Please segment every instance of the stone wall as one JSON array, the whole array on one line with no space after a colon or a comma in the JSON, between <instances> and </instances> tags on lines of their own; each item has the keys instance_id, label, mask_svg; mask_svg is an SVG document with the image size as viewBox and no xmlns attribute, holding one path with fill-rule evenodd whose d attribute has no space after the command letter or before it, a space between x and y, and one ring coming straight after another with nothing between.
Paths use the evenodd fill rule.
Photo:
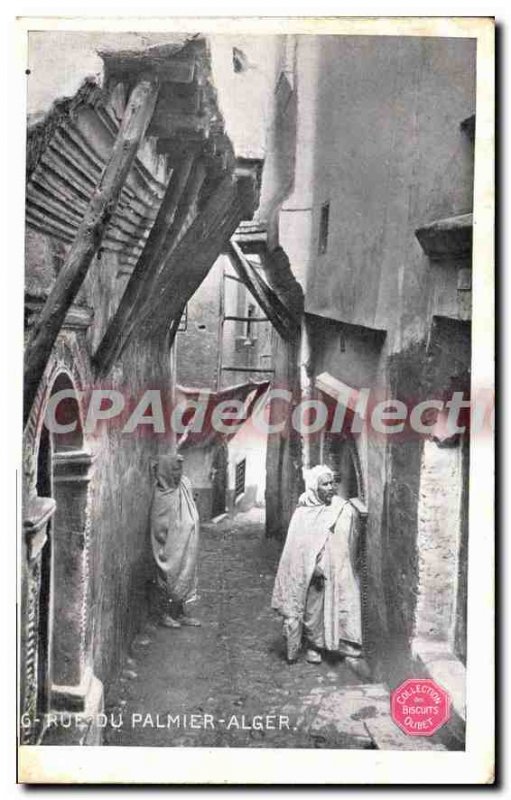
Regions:
<instances>
[{"instance_id":1,"label":"stone wall","mask_svg":"<svg viewBox=\"0 0 511 800\"><path fill-rule=\"evenodd\" d=\"M422 456L418 513L418 535L417 546L419 554L418 572L419 576L419 591L416 612L415 635L421 638L447 642L454 653L457 592L461 527L461 503L462 475L461 450L459 446L441 448L433 441L424 441Z\"/></svg>"}]
</instances>

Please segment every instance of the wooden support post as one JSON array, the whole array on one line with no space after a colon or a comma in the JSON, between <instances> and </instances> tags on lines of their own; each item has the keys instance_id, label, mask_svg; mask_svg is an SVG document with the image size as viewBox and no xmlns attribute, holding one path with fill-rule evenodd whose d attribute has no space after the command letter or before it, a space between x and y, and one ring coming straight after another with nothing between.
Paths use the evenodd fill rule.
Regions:
<instances>
[{"instance_id":1,"label":"wooden support post","mask_svg":"<svg viewBox=\"0 0 511 800\"><path fill-rule=\"evenodd\" d=\"M179 327L180 321L184 311L184 306L176 315L172 321L168 329L166 341L166 346L170 352L174 345L175 338L177 334ZM173 362L175 366L176 360L176 352L174 349L173 354ZM173 383L173 389L175 389L175 377Z\"/></svg>"},{"instance_id":2,"label":"wooden support post","mask_svg":"<svg viewBox=\"0 0 511 800\"><path fill-rule=\"evenodd\" d=\"M223 321L234 321L256 323L263 322L267 322L269 321L267 317L254 317L244 316L228 315L223 317Z\"/></svg>"},{"instance_id":3,"label":"wooden support post","mask_svg":"<svg viewBox=\"0 0 511 800\"><path fill-rule=\"evenodd\" d=\"M78 293L92 261L100 246L105 230L117 204L121 191L153 114L158 93L158 86L154 79L148 77L140 80L131 93L110 158L94 191L70 249L66 262L60 272L35 325L27 345L25 357L25 401L24 422L28 417L33 401L53 346L69 308Z\"/></svg>"},{"instance_id":4,"label":"wooden support post","mask_svg":"<svg viewBox=\"0 0 511 800\"><path fill-rule=\"evenodd\" d=\"M290 339L295 331L296 327L286 308L268 285L264 281L257 272L247 261L239 246L235 241L231 240L226 251L231 258L232 263L238 275L279 334L285 339Z\"/></svg>"},{"instance_id":5,"label":"wooden support post","mask_svg":"<svg viewBox=\"0 0 511 800\"><path fill-rule=\"evenodd\" d=\"M190 184L196 187L198 173L202 176L202 170L196 166L192 174L195 154L191 151L184 155L179 167L172 174L156 218L139 259L132 273L117 310L106 331L93 359L97 374L104 375L115 361L121 346L123 334L135 304L142 290L148 291L157 277L163 257L163 253L167 253L181 226L184 215L183 210L175 216L179 206L183 208L182 200L188 209L190 198Z\"/></svg>"},{"instance_id":6,"label":"wooden support post","mask_svg":"<svg viewBox=\"0 0 511 800\"><path fill-rule=\"evenodd\" d=\"M247 178L237 179L228 174L209 198L204 208L188 229L167 262L159 278L157 290L150 299L139 318L139 326L145 325L145 332L153 335L164 334L176 316L204 279L212 265L221 253L242 218L254 211L247 212L247 193L245 185Z\"/></svg>"}]
</instances>

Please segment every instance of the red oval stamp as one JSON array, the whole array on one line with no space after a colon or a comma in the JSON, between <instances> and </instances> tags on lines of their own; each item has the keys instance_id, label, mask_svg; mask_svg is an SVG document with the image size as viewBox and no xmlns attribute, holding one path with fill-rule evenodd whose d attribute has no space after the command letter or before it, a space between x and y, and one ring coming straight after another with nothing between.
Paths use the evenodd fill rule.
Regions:
<instances>
[{"instance_id":1,"label":"red oval stamp","mask_svg":"<svg viewBox=\"0 0 511 800\"><path fill-rule=\"evenodd\" d=\"M449 696L445 690L432 680L419 678L407 680L391 692L391 716L395 723L406 733L411 736L432 736L450 717L451 705Z\"/></svg>"}]
</instances>

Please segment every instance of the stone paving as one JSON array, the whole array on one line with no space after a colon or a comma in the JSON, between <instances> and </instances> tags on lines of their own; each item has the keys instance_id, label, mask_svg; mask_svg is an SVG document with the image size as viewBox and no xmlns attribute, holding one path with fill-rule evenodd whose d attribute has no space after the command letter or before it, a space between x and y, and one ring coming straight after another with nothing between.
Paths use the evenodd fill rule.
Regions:
<instances>
[{"instance_id":1,"label":"stone paving","mask_svg":"<svg viewBox=\"0 0 511 800\"><path fill-rule=\"evenodd\" d=\"M150 621L132 645L132 657L127 660L119 680L108 689L105 710L108 722L104 732L105 745L164 746L324 748L333 747L373 749L378 745L367 723L376 720L385 730L387 748L404 746L391 736L397 730L388 716L388 691L384 686L363 683L343 660L324 661L318 666L303 661L287 665L280 621L269 605L279 554L278 543L264 539L264 512L257 508L203 528L200 568L200 598L192 612L202 620L202 628L183 627L177 630L162 628Z\"/></svg>"}]
</instances>

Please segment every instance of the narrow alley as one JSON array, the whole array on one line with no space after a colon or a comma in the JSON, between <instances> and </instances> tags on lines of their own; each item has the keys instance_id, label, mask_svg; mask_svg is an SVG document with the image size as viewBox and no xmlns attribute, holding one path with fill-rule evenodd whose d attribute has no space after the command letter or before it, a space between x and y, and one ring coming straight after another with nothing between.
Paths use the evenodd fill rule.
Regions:
<instances>
[{"instance_id":1,"label":"narrow alley","mask_svg":"<svg viewBox=\"0 0 511 800\"><path fill-rule=\"evenodd\" d=\"M314 765L331 760L335 780L370 779L354 762L367 762L383 782L402 774L377 753L354 756L333 750L467 751L452 772L492 775L487 746L493 745L492 651L493 411L491 256L481 259L481 247L492 243L491 205L474 201L494 191L473 176L492 173L492 155L476 169L480 142L491 145L493 108L479 102L478 74L493 80L492 20L468 21L433 19L419 32L413 20L399 19L392 36L387 21L333 20L254 20L252 26L205 18L145 25L47 26L22 18L26 98L25 199L22 448L16 448L18 732L21 781L63 776L63 768L39 766L81 751L76 772L64 765L73 783L83 779L89 759L101 781L124 749L121 780L128 783L138 757L150 782L156 782L150 758L181 766L182 748L200 747L218 770L222 748L234 748L237 766L258 747L256 779L269 780L262 749L277 749L278 783L287 779L289 759L308 769L306 783L324 777ZM218 776L201 769L201 753L190 752L190 783ZM481 736L481 766L470 763L475 733ZM472 329L472 303L489 324ZM425 769L420 778L444 777L444 767ZM178 770L163 771L164 782L176 780Z\"/></svg>"},{"instance_id":2,"label":"narrow alley","mask_svg":"<svg viewBox=\"0 0 511 800\"><path fill-rule=\"evenodd\" d=\"M107 690L105 745L120 746L286 747L291 748L339 747L346 748L411 748L410 738L402 735L389 718L389 696L385 686L364 684L341 659L312 666L303 659L292 665L286 663L280 620L269 605L279 554L279 543L264 538L264 510L255 507L249 512L202 526L202 547L200 565L200 598L192 613L202 620L202 628L183 627L178 630L167 629L150 620L133 643L131 654L118 681Z\"/></svg>"}]
</instances>

